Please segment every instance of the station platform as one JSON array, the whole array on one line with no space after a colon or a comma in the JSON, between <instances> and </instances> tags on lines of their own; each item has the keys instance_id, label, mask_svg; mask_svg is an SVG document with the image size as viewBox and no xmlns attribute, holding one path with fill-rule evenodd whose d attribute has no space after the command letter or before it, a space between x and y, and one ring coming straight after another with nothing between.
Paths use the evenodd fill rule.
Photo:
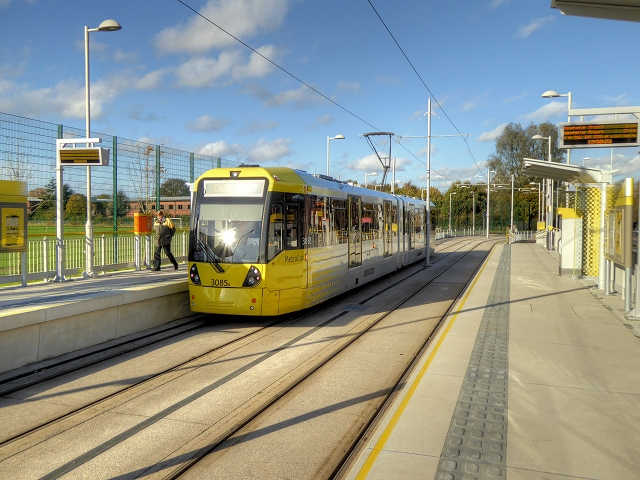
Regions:
<instances>
[{"instance_id":1,"label":"station platform","mask_svg":"<svg viewBox=\"0 0 640 480\"><path fill-rule=\"evenodd\" d=\"M113 272L86 279L71 279L62 282L44 283L32 283L25 287L15 286L0 287L0 373L19 368L140 332L191 315L189 307L187 266L182 263L177 271L171 266L165 266L158 272L147 270Z\"/></svg>"},{"instance_id":2,"label":"station platform","mask_svg":"<svg viewBox=\"0 0 640 480\"><path fill-rule=\"evenodd\" d=\"M558 276L558 259L539 245L524 243L510 245L498 244L437 335L431 347L426 349L381 420L369 429L367 444L354 454L351 463L338 477L352 479L431 479L442 480L501 479L640 479L640 335L637 322L626 320L620 295L604 296L591 282Z\"/></svg>"}]
</instances>

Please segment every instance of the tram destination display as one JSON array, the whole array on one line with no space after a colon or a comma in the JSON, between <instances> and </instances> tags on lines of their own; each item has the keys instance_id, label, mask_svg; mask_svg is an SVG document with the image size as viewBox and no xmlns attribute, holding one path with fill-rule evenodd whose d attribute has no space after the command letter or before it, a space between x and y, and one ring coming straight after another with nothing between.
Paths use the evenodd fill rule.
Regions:
<instances>
[{"instance_id":1,"label":"tram destination display","mask_svg":"<svg viewBox=\"0 0 640 480\"><path fill-rule=\"evenodd\" d=\"M609 122L582 122L564 123L559 125L559 148L592 148L605 147L609 148L616 147L634 147L640 145L638 141L638 122L630 122L613 121Z\"/></svg>"}]
</instances>

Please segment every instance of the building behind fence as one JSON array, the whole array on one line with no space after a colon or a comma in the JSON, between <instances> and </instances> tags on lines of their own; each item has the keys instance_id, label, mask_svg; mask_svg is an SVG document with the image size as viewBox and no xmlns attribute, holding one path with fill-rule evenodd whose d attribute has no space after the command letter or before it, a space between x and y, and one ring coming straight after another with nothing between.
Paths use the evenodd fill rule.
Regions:
<instances>
[{"instance_id":1,"label":"building behind fence","mask_svg":"<svg viewBox=\"0 0 640 480\"><path fill-rule=\"evenodd\" d=\"M56 139L100 137L102 146L111 150L110 165L91 167L92 216L103 225L113 225L113 237L127 230L126 235L130 234L131 212L150 212L171 205L170 216L178 215L176 197L188 197L187 183L191 183L203 173L212 168L237 166L238 162L233 162L220 158L95 132L86 135L86 130L3 113L0 113L0 179L26 182L29 188L30 223L55 223L55 196L56 160ZM52 261L47 240L37 239L31 235L30 248L28 273L47 278L47 264ZM101 250L99 236L95 236L95 265L131 265L136 263L133 258L121 262L117 252L132 252L134 248L118 248L116 240L109 239L110 249ZM84 196L86 213L86 167L64 166L64 182L68 192ZM0 283L6 283L7 277L15 277L14 259L8 254L0 254ZM73 215L66 213L66 220L74 220ZM84 225L83 215L78 215L78 221ZM191 210L184 208L184 217L188 216ZM70 246L68 252L75 249Z\"/></svg>"}]
</instances>

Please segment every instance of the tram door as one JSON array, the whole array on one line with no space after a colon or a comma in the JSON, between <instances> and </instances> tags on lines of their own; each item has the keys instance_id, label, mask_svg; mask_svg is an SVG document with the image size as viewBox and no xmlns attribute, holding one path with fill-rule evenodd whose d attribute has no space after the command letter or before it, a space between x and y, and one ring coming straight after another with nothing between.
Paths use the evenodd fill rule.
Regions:
<instances>
[{"instance_id":1,"label":"tram door","mask_svg":"<svg viewBox=\"0 0 640 480\"><path fill-rule=\"evenodd\" d=\"M387 201L384 201L383 211L384 223L383 228L384 242L384 257L389 257L392 253L392 233L391 210L391 202Z\"/></svg>"},{"instance_id":2,"label":"tram door","mask_svg":"<svg viewBox=\"0 0 640 480\"><path fill-rule=\"evenodd\" d=\"M349 226L349 267L354 267L362 264L361 222L361 199L358 197L352 197L348 197Z\"/></svg>"}]
</instances>

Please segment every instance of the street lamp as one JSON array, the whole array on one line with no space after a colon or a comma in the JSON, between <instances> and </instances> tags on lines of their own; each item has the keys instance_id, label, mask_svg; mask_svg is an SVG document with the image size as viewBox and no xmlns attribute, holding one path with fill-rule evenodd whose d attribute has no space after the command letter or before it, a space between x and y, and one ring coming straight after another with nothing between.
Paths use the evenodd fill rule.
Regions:
<instances>
[{"instance_id":1,"label":"street lamp","mask_svg":"<svg viewBox=\"0 0 640 480\"><path fill-rule=\"evenodd\" d=\"M490 224L490 190L491 192L490 175L492 173L497 173L494 171L488 170L487 175L487 209L486 213L487 219L486 227L487 227L486 236L487 240L489 238Z\"/></svg>"},{"instance_id":2,"label":"street lamp","mask_svg":"<svg viewBox=\"0 0 640 480\"><path fill-rule=\"evenodd\" d=\"M585 157L581 160L583 160L583 168L585 165L585 161L591 160L591 158L589 157Z\"/></svg>"},{"instance_id":3,"label":"street lamp","mask_svg":"<svg viewBox=\"0 0 640 480\"><path fill-rule=\"evenodd\" d=\"M452 195L456 195L458 193L456 192L450 192L449 217L449 229L450 233L452 229Z\"/></svg>"},{"instance_id":4,"label":"street lamp","mask_svg":"<svg viewBox=\"0 0 640 480\"><path fill-rule=\"evenodd\" d=\"M566 94L561 94L553 90L549 90L544 92L541 96L543 98L549 98L568 97L568 122L572 121L571 120L571 115L570 115L572 104L572 95L571 91ZM571 149L567 149L567 164L570 165L570 161Z\"/></svg>"},{"instance_id":5,"label":"street lamp","mask_svg":"<svg viewBox=\"0 0 640 480\"><path fill-rule=\"evenodd\" d=\"M327 176L331 175L330 174L330 141L333 140L341 140L346 138L342 135L340 134L333 137L327 137Z\"/></svg>"},{"instance_id":6,"label":"street lamp","mask_svg":"<svg viewBox=\"0 0 640 480\"><path fill-rule=\"evenodd\" d=\"M85 97L86 119L86 137L90 139L90 86L89 53L89 32L107 32L120 30L122 28L120 24L114 20L105 20L96 28L92 28L84 27L85 52ZM91 277L95 277L93 270L93 256L94 252L93 243L93 231L91 215L91 166L86 166L87 192L87 220L85 229L86 243L86 263L85 270L82 274L84 278Z\"/></svg>"},{"instance_id":7,"label":"street lamp","mask_svg":"<svg viewBox=\"0 0 640 480\"><path fill-rule=\"evenodd\" d=\"M545 198L547 199L546 214L547 242L547 249L552 251L551 238L551 231L549 230L549 226L552 220L553 204L553 188L551 179L546 179L546 193ZM541 135L534 135L531 139L538 140L548 140L548 161L551 162L551 136L546 137Z\"/></svg>"},{"instance_id":8,"label":"street lamp","mask_svg":"<svg viewBox=\"0 0 640 480\"><path fill-rule=\"evenodd\" d=\"M364 187L367 188L367 177L370 176L378 176L378 174L377 172L374 172L370 173L365 173L365 182Z\"/></svg>"}]
</instances>

